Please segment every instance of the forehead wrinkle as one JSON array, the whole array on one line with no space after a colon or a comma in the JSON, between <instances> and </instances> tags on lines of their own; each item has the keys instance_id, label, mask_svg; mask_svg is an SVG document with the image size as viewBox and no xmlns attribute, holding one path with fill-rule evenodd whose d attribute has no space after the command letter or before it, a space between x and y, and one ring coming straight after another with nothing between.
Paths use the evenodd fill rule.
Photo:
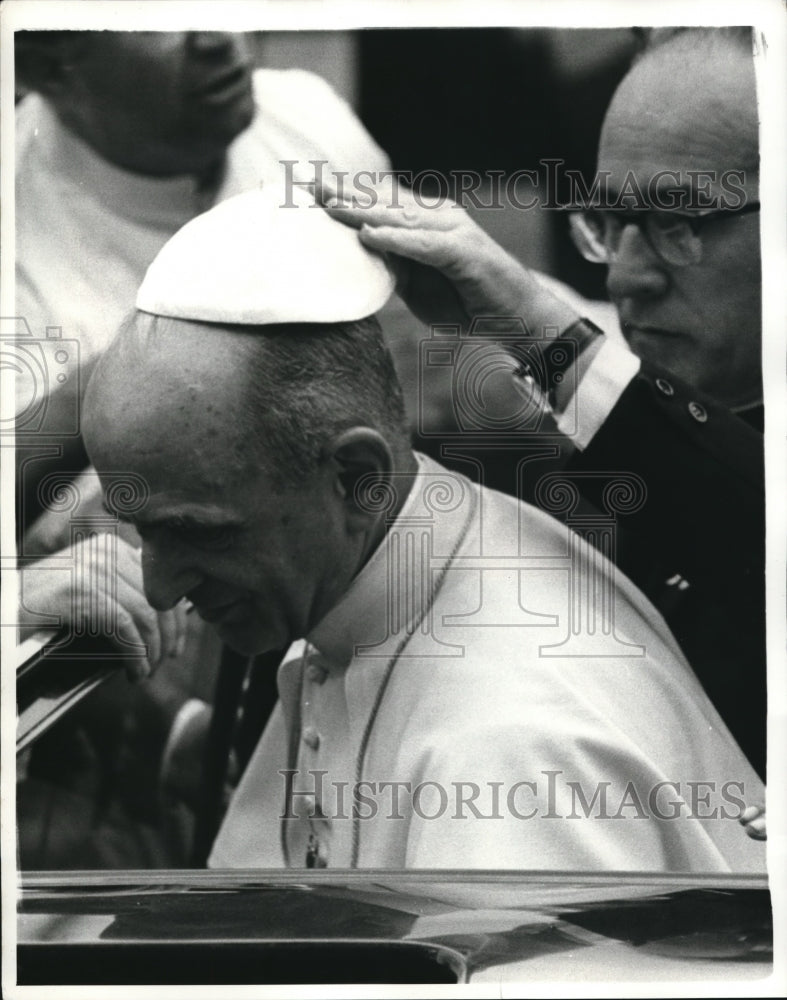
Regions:
<instances>
[{"instance_id":1,"label":"forehead wrinkle","mask_svg":"<svg viewBox=\"0 0 787 1000\"><path fill-rule=\"evenodd\" d=\"M658 171L665 170L676 171L679 179L671 178L670 187L690 189L692 182L688 170L714 171L718 174L725 169L747 170L753 159L742 151L740 156L711 129L672 129L660 127L657 135L652 126L640 117L621 122L611 123L603 135L599 151L599 170L612 169L613 176L619 172L625 175L630 170L645 180Z\"/></svg>"},{"instance_id":2,"label":"forehead wrinkle","mask_svg":"<svg viewBox=\"0 0 787 1000\"><path fill-rule=\"evenodd\" d=\"M728 106L718 99L714 99L693 112L684 110L682 118L675 115L666 117L651 107L643 108L617 109L617 117L611 116L605 128L602 143L602 151L612 136L619 140L634 139L641 151L655 160L662 158L664 152L686 159L698 160L706 156L708 169L714 168L721 158L742 168L757 163L756 143L748 142L742 132L739 121L733 117Z\"/></svg>"}]
</instances>

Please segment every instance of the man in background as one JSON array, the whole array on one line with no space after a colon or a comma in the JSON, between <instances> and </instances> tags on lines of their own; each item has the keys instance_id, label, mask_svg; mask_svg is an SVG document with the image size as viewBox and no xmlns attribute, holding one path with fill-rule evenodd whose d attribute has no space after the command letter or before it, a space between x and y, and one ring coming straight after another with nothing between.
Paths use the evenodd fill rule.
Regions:
<instances>
[{"instance_id":1,"label":"man in background","mask_svg":"<svg viewBox=\"0 0 787 1000\"><path fill-rule=\"evenodd\" d=\"M321 78L303 71L254 70L244 35L217 32L21 31L15 35L16 79L29 91L16 108L16 307L35 337L43 337L46 326L60 327L65 338L78 341L79 367L62 387L54 382L37 442L45 445L48 434L62 434L91 369L131 306L147 267L168 238L193 217L226 197L282 179L282 160L294 160L305 167L310 159L326 160L332 169L383 170L388 161L347 106ZM39 508L36 490L45 461L26 465L22 524L29 528ZM29 404L33 386L22 376L18 379L19 409ZM72 472L86 464L77 446L72 447Z\"/></svg>"}]
</instances>

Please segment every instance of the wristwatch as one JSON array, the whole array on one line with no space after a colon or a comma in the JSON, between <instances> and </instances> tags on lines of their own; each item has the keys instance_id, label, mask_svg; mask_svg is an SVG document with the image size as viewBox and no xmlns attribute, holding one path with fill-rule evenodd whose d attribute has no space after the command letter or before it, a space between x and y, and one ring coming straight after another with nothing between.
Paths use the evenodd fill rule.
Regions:
<instances>
[{"instance_id":1,"label":"wristwatch","mask_svg":"<svg viewBox=\"0 0 787 1000\"><path fill-rule=\"evenodd\" d=\"M588 319L581 318L561 332L558 336L546 339L534 340L523 349L520 355L520 366L516 374L522 377L531 378L552 403L555 392L563 381L566 373L590 344L599 336L604 336L603 331Z\"/></svg>"}]
</instances>

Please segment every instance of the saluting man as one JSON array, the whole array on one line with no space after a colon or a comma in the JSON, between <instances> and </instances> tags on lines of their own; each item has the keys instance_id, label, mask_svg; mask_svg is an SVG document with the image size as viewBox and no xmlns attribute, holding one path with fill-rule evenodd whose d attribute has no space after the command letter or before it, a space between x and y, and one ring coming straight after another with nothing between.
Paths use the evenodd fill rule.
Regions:
<instances>
[{"instance_id":1,"label":"saluting man","mask_svg":"<svg viewBox=\"0 0 787 1000\"><path fill-rule=\"evenodd\" d=\"M333 216L358 228L364 245L388 253L399 275L398 289L414 311L427 323L457 323L473 332L476 317L513 317L530 331L513 350L527 364L534 378L542 377L561 430L570 435L577 449L567 471L580 473L575 482L591 502L602 507L599 478L581 474L633 472L645 483L648 498L637 511L619 516L617 563L658 606L714 703L761 776L766 770L765 570L758 117L751 30L746 28L658 30L616 91L603 124L598 157L598 201L573 217L573 233L585 257L607 267L607 286L631 353L600 332L568 298L561 297L510 257L456 205L427 209L399 191L400 211L390 208L390 195L383 187L375 204L366 199L328 204ZM580 353L574 368L566 372L555 359L575 356L562 348L570 341ZM542 352L544 330L560 335Z\"/></svg>"}]
</instances>

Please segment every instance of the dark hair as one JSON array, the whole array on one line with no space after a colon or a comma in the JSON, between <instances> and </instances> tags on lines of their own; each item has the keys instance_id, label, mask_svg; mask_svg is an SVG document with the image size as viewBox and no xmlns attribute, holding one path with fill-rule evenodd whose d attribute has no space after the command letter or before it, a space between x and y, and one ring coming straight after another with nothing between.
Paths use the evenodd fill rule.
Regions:
<instances>
[{"instance_id":1,"label":"dark hair","mask_svg":"<svg viewBox=\"0 0 787 1000\"><path fill-rule=\"evenodd\" d=\"M315 472L330 440L343 429L358 425L376 428L386 439L395 455L409 447L409 433L400 384L378 320L373 315L358 321L329 324L292 324L253 326L204 324L237 336L228 339L228 350L239 351L239 393L245 394L240 428L258 448L261 456L270 464L270 472L280 483L302 482ZM137 350L145 353L157 337L178 327L177 334L182 340L181 321L138 312L129 316L121 329L132 328Z\"/></svg>"},{"instance_id":2,"label":"dark hair","mask_svg":"<svg viewBox=\"0 0 787 1000\"><path fill-rule=\"evenodd\" d=\"M375 428L387 439L396 453L409 439L401 388L377 318L368 317L359 321L327 325L299 324L241 329L255 336L246 381L251 435L264 434L266 452L273 457L276 471L289 481L306 478L317 469L326 444L341 430L359 424Z\"/></svg>"}]
</instances>

